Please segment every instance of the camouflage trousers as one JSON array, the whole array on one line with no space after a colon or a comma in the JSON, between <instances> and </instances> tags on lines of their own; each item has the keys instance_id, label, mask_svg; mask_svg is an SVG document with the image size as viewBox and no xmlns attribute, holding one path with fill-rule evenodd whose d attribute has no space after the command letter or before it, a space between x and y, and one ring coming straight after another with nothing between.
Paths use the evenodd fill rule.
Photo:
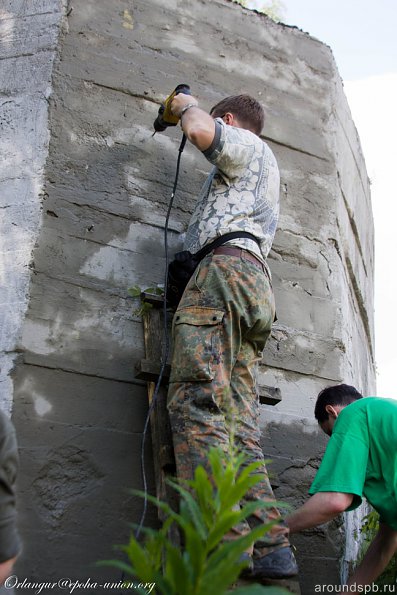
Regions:
<instances>
[{"instance_id":1,"label":"camouflage trousers","mask_svg":"<svg viewBox=\"0 0 397 595\"><path fill-rule=\"evenodd\" d=\"M173 319L173 349L168 401L168 407L172 429L178 477L191 480L196 467L201 464L208 470L208 451L213 445L228 449L230 434L230 412L232 412L235 445L247 455L247 462L262 462L260 471L266 477L249 491L246 501L260 500L275 501L268 477L260 444L259 403L255 385L254 369L269 336L275 312L273 293L268 276L259 266L244 258L246 252L242 250L240 256L210 253L200 264L191 278ZM281 522L255 544L254 557L262 557L274 549L288 545L287 528ZM275 506L258 511L234 529L228 539L245 534L256 525L281 517Z\"/></svg>"}]
</instances>

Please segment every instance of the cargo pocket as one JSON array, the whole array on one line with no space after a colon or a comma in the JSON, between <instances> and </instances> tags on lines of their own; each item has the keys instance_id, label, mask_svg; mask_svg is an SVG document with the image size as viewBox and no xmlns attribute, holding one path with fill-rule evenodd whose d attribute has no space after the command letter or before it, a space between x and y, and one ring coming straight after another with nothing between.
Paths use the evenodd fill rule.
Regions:
<instances>
[{"instance_id":1,"label":"cargo pocket","mask_svg":"<svg viewBox=\"0 0 397 595\"><path fill-rule=\"evenodd\" d=\"M214 380L214 366L220 362L220 339L224 310L191 306L177 311L173 321L173 352L170 382L190 382L195 381L208 382Z\"/></svg>"}]
</instances>

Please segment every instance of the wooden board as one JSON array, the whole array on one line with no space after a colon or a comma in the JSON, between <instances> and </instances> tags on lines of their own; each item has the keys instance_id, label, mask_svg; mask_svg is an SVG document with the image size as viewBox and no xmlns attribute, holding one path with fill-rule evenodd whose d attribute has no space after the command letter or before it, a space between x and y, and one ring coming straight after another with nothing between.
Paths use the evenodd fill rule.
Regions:
<instances>
[{"instance_id":1,"label":"wooden board","mask_svg":"<svg viewBox=\"0 0 397 595\"><path fill-rule=\"evenodd\" d=\"M151 373L144 378L150 380L147 384L149 406L151 407L150 422L157 498L168 503L174 510L178 510L178 500L176 492L167 484L167 480L175 477L176 468L173 448L171 427L168 412L166 405L167 399L167 385L169 374L169 365L167 369L167 376L160 385L158 392L153 403L153 399L158 376L160 371L165 339L164 335L163 308L154 307L143 315L145 354L146 358L140 364L141 372L149 369L145 362L155 362L155 369L151 368ZM175 546L180 541L177 529L172 527L170 537ZM164 521L164 513L159 509L159 519ZM137 377L143 376L138 373Z\"/></svg>"}]
</instances>

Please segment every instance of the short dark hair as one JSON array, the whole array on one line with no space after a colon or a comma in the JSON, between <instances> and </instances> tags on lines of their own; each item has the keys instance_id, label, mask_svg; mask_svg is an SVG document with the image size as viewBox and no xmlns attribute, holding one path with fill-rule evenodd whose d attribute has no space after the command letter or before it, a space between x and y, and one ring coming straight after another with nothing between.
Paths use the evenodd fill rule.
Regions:
<instances>
[{"instance_id":1,"label":"short dark hair","mask_svg":"<svg viewBox=\"0 0 397 595\"><path fill-rule=\"evenodd\" d=\"M320 392L317 398L314 414L319 424L320 424L327 420L329 415L325 408L328 405L341 405L345 406L363 397L355 387L344 384L333 386L331 386L324 389Z\"/></svg>"},{"instance_id":2,"label":"short dark hair","mask_svg":"<svg viewBox=\"0 0 397 595\"><path fill-rule=\"evenodd\" d=\"M245 127L259 136L263 128L265 117L264 109L260 103L254 98L246 94L240 94L242 95L229 96L219 102L211 109L210 114L214 117L223 117L228 112L232 113Z\"/></svg>"}]
</instances>

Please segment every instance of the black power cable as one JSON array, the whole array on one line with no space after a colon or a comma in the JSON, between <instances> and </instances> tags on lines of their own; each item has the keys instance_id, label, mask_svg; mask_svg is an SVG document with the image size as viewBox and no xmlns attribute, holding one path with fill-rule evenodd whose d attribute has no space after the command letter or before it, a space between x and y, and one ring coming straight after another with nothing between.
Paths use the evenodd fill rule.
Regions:
<instances>
[{"instance_id":1,"label":"black power cable","mask_svg":"<svg viewBox=\"0 0 397 595\"><path fill-rule=\"evenodd\" d=\"M161 366L151 403L149 407L145 421L141 446L141 469L144 492L144 503L143 510L139 524L135 532L135 539L139 538L146 517L148 497L147 481L145 463L145 443L150 420L150 415L156 404L159 390L164 373L169 353L170 341L169 341L167 321L167 284L169 260L168 245L168 230L169 220L178 183L181 156L185 146L187 138L184 133L178 151L178 155L174 183L170 201L167 212L164 229L164 242L165 262L164 287L163 318L163 334L164 338L161 362ZM125 580L125 574L123 570L121 577L121 581ZM121 591L119 595L123 595Z\"/></svg>"},{"instance_id":2,"label":"black power cable","mask_svg":"<svg viewBox=\"0 0 397 595\"><path fill-rule=\"evenodd\" d=\"M142 515L138 526L135 533L135 538L138 539L143 526L147 511L147 505L148 501L147 496L148 493L145 463L145 443L150 420L150 415L156 404L157 397L168 359L170 343L168 334L167 319L167 283L169 262L168 243L168 232L169 220L177 187L178 182L181 157L183 151L186 143L186 136L184 133L179 147L175 178L171 197L166 216L164 231L165 272L164 281L163 323L163 331L164 339L162 351L161 366L151 403L149 407L145 422L141 447L141 468L144 493L144 503Z\"/></svg>"}]
</instances>

